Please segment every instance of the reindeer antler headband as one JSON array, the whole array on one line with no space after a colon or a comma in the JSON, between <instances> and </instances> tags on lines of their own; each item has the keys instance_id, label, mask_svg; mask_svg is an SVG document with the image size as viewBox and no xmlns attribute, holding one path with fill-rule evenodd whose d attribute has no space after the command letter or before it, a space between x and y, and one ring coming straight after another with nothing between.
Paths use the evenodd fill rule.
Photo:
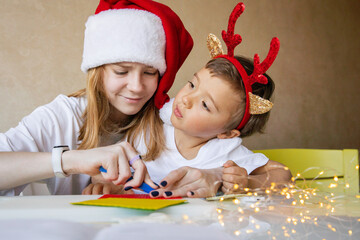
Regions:
<instances>
[{"instance_id":1,"label":"reindeer antler headband","mask_svg":"<svg viewBox=\"0 0 360 240\"><path fill-rule=\"evenodd\" d=\"M261 64L258 54L255 54L254 59L254 71L249 77L244 68L234 57L234 48L241 43L242 39L239 34L234 34L234 28L237 20L243 12L245 8L244 3L238 3L233 10L229 18L227 33L224 29L222 32L222 37L227 46L228 53L224 56L220 41L214 34L209 34L207 41L207 44L212 58L224 58L230 61L235 66L242 78L244 84L246 97L246 106L244 115L240 123L237 128L239 130L243 128L248 121L251 114L262 114L270 111L273 105L271 102L256 95L252 94L252 85L255 83L268 84L268 79L263 74L267 71L274 61L278 53L280 45L279 39L275 37L271 40L269 53Z\"/></svg>"}]
</instances>

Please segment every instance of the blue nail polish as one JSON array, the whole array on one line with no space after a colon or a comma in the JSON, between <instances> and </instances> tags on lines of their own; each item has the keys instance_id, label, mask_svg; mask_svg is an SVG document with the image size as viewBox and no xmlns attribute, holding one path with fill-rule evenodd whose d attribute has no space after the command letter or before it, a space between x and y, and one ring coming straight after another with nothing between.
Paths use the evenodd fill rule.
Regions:
<instances>
[{"instance_id":1,"label":"blue nail polish","mask_svg":"<svg viewBox=\"0 0 360 240\"><path fill-rule=\"evenodd\" d=\"M153 197L157 197L159 194L159 192L157 191L152 191L151 194Z\"/></svg>"},{"instance_id":2,"label":"blue nail polish","mask_svg":"<svg viewBox=\"0 0 360 240\"><path fill-rule=\"evenodd\" d=\"M159 184L164 187L167 185L167 181L163 181Z\"/></svg>"},{"instance_id":3,"label":"blue nail polish","mask_svg":"<svg viewBox=\"0 0 360 240\"><path fill-rule=\"evenodd\" d=\"M168 196L172 196L172 192L171 191L167 191L165 192L166 196L170 197Z\"/></svg>"},{"instance_id":4,"label":"blue nail polish","mask_svg":"<svg viewBox=\"0 0 360 240\"><path fill-rule=\"evenodd\" d=\"M157 183L153 182L157 187L160 187Z\"/></svg>"},{"instance_id":5,"label":"blue nail polish","mask_svg":"<svg viewBox=\"0 0 360 240\"><path fill-rule=\"evenodd\" d=\"M194 192L192 191L190 191L191 195L194 196Z\"/></svg>"},{"instance_id":6,"label":"blue nail polish","mask_svg":"<svg viewBox=\"0 0 360 240\"><path fill-rule=\"evenodd\" d=\"M129 186L123 189L126 191L127 191L133 188L134 187Z\"/></svg>"}]
</instances>

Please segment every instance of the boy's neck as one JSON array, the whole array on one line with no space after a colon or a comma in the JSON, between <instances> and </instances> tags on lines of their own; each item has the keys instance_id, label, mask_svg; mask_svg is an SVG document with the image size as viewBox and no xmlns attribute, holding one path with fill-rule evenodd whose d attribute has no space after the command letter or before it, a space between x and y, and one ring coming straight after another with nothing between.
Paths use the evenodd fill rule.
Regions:
<instances>
[{"instance_id":1,"label":"boy's neck","mask_svg":"<svg viewBox=\"0 0 360 240\"><path fill-rule=\"evenodd\" d=\"M197 155L201 147L207 143L210 139L207 139L196 137L191 136L178 129L174 128L174 136L175 142L177 149L182 156L186 159L189 160L194 159Z\"/></svg>"}]
</instances>

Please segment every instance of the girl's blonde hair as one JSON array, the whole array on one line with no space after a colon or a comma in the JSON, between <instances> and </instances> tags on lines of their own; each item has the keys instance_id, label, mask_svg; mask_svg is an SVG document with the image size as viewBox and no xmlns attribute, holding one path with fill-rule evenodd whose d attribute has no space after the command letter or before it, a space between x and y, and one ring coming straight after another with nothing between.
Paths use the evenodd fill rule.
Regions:
<instances>
[{"instance_id":1,"label":"girl's blonde hair","mask_svg":"<svg viewBox=\"0 0 360 240\"><path fill-rule=\"evenodd\" d=\"M143 136L147 149L147 154L143 156L143 160L147 161L156 159L165 148L165 140L162 127L163 123L159 115L159 111L155 106L153 97L148 101L138 113L133 116L129 116L129 120L119 123L114 123L109 119L111 107L103 87L104 66L100 66L88 70L87 81L87 85L86 89L82 89L69 95L69 97L79 97L86 96L88 104L83 114L84 123L81 128L78 139L81 143L77 149L88 149L98 147L100 144L100 137L106 135L113 133L124 133L123 139L126 138L130 144L134 147L135 140L137 136Z\"/></svg>"}]
</instances>

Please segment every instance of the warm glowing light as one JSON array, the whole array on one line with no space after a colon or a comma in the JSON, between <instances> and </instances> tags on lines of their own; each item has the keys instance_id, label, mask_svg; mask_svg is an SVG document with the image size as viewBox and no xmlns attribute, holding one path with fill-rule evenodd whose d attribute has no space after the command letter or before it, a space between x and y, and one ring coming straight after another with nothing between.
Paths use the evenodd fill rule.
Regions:
<instances>
[{"instance_id":1,"label":"warm glowing light","mask_svg":"<svg viewBox=\"0 0 360 240\"><path fill-rule=\"evenodd\" d=\"M252 196L252 192L248 192L247 194L248 196Z\"/></svg>"},{"instance_id":2,"label":"warm glowing light","mask_svg":"<svg viewBox=\"0 0 360 240\"><path fill-rule=\"evenodd\" d=\"M334 176L334 181L337 182L338 181L338 177L336 176Z\"/></svg>"},{"instance_id":3,"label":"warm glowing light","mask_svg":"<svg viewBox=\"0 0 360 240\"><path fill-rule=\"evenodd\" d=\"M350 186L349 183L346 183L345 186L347 188L351 187Z\"/></svg>"},{"instance_id":4,"label":"warm glowing light","mask_svg":"<svg viewBox=\"0 0 360 240\"><path fill-rule=\"evenodd\" d=\"M296 201L293 201L292 204L293 205L295 206L296 205Z\"/></svg>"},{"instance_id":5,"label":"warm glowing light","mask_svg":"<svg viewBox=\"0 0 360 240\"><path fill-rule=\"evenodd\" d=\"M284 169L284 170L288 171L286 170L289 170L289 168L285 166Z\"/></svg>"},{"instance_id":6,"label":"warm glowing light","mask_svg":"<svg viewBox=\"0 0 360 240\"><path fill-rule=\"evenodd\" d=\"M359 165L356 165L355 168L357 170L359 170Z\"/></svg>"},{"instance_id":7,"label":"warm glowing light","mask_svg":"<svg viewBox=\"0 0 360 240\"><path fill-rule=\"evenodd\" d=\"M337 184L335 183L330 183L329 188L336 188L337 186Z\"/></svg>"},{"instance_id":8,"label":"warm glowing light","mask_svg":"<svg viewBox=\"0 0 360 240\"><path fill-rule=\"evenodd\" d=\"M218 220L222 220L224 216L223 215L219 215L218 218Z\"/></svg>"},{"instance_id":9,"label":"warm glowing light","mask_svg":"<svg viewBox=\"0 0 360 240\"><path fill-rule=\"evenodd\" d=\"M222 211L222 209L216 209L216 211L220 214Z\"/></svg>"},{"instance_id":10,"label":"warm glowing light","mask_svg":"<svg viewBox=\"0 0 360 240\"><path fill-rule=\"evenodd\" d=\"M304 200L302 198L300 201L301 204L304 204Z\"/></svg>"},{"instance_id":11,"label":"warm glowing light","mask_svg":"<svg viewBox=\"0 0 360 240\"><path fill-rule=\"evenodd\" d=\"M240 231L236 231L233 233L237 236L238 236L242 233Z\"/></svg>"},{"instance_id":12,"label":"warm glowing light","mask_svg":"<svg viewBox=\"0 0 360 240\"><path fill-rule=\"evenodd\" d=\"M260 211L259 207L257 207L254 209L254 213L255 211L256 213Z\"/></svg>"},{"instance_id":13,"label":"warm glowing light","mask_svg":"<svg viewBox=\"0 0 360 240\"><path fill-rule=\"evenodd\" d=\"M360 199L360 195L356 195L356 198Z\"/></svg>"},{"instance_id":14,"label":"warm glowing light","mask_svg":"<svg viewBox=\"0 0 360 240\"><path fill-rule=\"evenodd\" d=\"M234 204L239 204L240 203L239 199L235 199L233 200Z\"/></svg>"},{"instance_id":15,"label":"warm glowing light","mask_svg":"<svg viewBox=\"0 0 360 240\"><path fill-rule=\"evenodd\" d=\"M302 222L300 223L304 223L305 221L305 219L303 217L300 221Z\"/></svg>"},{"instance_id":16,"label":"warm glowing light","mask_svg":"<svg viewBox=\"0 0 360 240\"><path fill-rule=\"evenodd\" d=\"M324 171L320 171L322 172L319 172L319 176L320 175L324 174Z\"/></svg>"},{"instance_id":17,"label":"warm glowing light","mask_svg":"<svg viewBox=\"0 0 360 240\"><path fill-rule=\"evenodd\" d=\"M294 235L296 232L296 230L292 229L291 231Z\"/></svg>"},{"instance_id":18,"label":"warm glowing light","mask_svg":"<svg viewBox=\"0 0 360 240\"><path fill-rule=\"evenodd\" d=\"M246 230L247 235L248 234L251 233L253 233L253 230L250 229Z\"/></svg>"},{"instance_id":19,"label":"warm glowing light","mask_svg":"<svg viewBox=\"0 0 360 240\"><path fill-rule=\"evenodd\" d=\"M238 210L239 212L243 214L244 213L243 209L239 207Z\"/></svg>"},{"instance_id":20,"label":"warm glowing light","mask_svg":"<svg viewBox=\"0 0 360 240\"><path fill-rule=\"evenodd\" d=\"M299 177L302 175L299 173L298 172L296 176Z\"/></svg>"},{"instance_id":21,"label":"warm glowing light","mask_svg":"<svg viewBox=\"0 0 360 240\"><path fill-rule=\"evenodd\" d=\"M271 191L268 189L266 189L265 193L268 194L270 194Z\"/></svg>"},{"instance_id":22,"label":"warm glowing light","mask_svg":"<svg viewBox=\"0 0 360 240\"><path fill-rule=\"evenodd\" d=\"M352 230L349 230L348 232L350 237L352 234Z\"/></svg>"},{"instance_id":23,"label":"warm glowing light","mask_svg":"<svg viewBox=\"0 0 360 240\"><path fill-rule=\"evenodd\" d=\"M221 197L219 201L224 201L224 197Z\"/></svg>"},{"instance_id":24,"label":"warm glowing light","mask_svg":"<svg viewBox=\"0 0 360 240\"><path fill-rule=\"evenodd\" d=\"M292 181L294 182L295 181L295 177L292 177L291 180Z\"/></svg>"},{"instance_id":25,"label":"warm glowing light","mask_svg":"<svg viewBox=\"0 0 360 240\"><path fill-rule=\"evenodd\" d=\"M324 205L321 201L319 204L321 208L324 206Z\"/></svg>"},{"instance_id":26,"label":"warm glowing light","mask_svg":"<svg viewBox=\"0 0 360 240\"><path fill-rule=\"evenodd\" d=\"M268 206L268 210L272 211L273 210L276 208L273 206Z\"/></svg>"},{"instance_id":27,"label":"warm glowing light","mask_svg":"<svg viewBox=\"0 0 360 240\"><path fill-rule=\"evenodd\" d=\"M291 222L291 218L289 218L291 217L287 218L287 222L290 223Z\"/></svg>"},{"instance_id":28,"label":"warm glowing light","mask_svg":"<svg viewBox=\"0 0 360 240\"><path fill-rule=\"evenodd\" d=\"M248 188L244 188L244 191L248 192L250 189Z\"/></svg>"},{"instance_id":29,"label":"warm glowing light","mask_svg":"<svg viewBox=\"0 0 360 240\"><path fill-rule=\"evenodd\" d=\"M183 217L184 220L188 220L189 219L188 215L184 214Z\"/></svg>"},{"instance_id":30,"label":"warm glowing light","mask_svg":"<svg viewBox=\"0 0 360 240\"><path fill-rule=\"evenodd\" d=\"M282 226L282 229L285 230L287 228L284 226Z\"/></svg>"},{"instance_id":31,"label":"warm glowing light","mask_svg":"<svg viewBox=\"0 0 360 240\"><path fill-rule=\"evenodd\" d=\"M255 227L256 229L260 229L260 225L256 224Z\"/></svg>"},{"instance_id":32,"label":"warm glowing light","mask_svg":"<svg viewBox=\"0 0 360 240\"><path fill-rule=\"evenodd\" d=\"M243 220L243 217L241 217L237 220L240 222L244 221Z\"/></svg>"},{"instance_id":33,"label":"warm glowing light","mask_svg":"<svg viewBox=\"0 0 360 240\"><path fill-rule=\"evenodd\" d=\"M239 188L239 185L238 184L234 184L233 188L235 189L235 190Z\"/></svg>"}]
</instances>

